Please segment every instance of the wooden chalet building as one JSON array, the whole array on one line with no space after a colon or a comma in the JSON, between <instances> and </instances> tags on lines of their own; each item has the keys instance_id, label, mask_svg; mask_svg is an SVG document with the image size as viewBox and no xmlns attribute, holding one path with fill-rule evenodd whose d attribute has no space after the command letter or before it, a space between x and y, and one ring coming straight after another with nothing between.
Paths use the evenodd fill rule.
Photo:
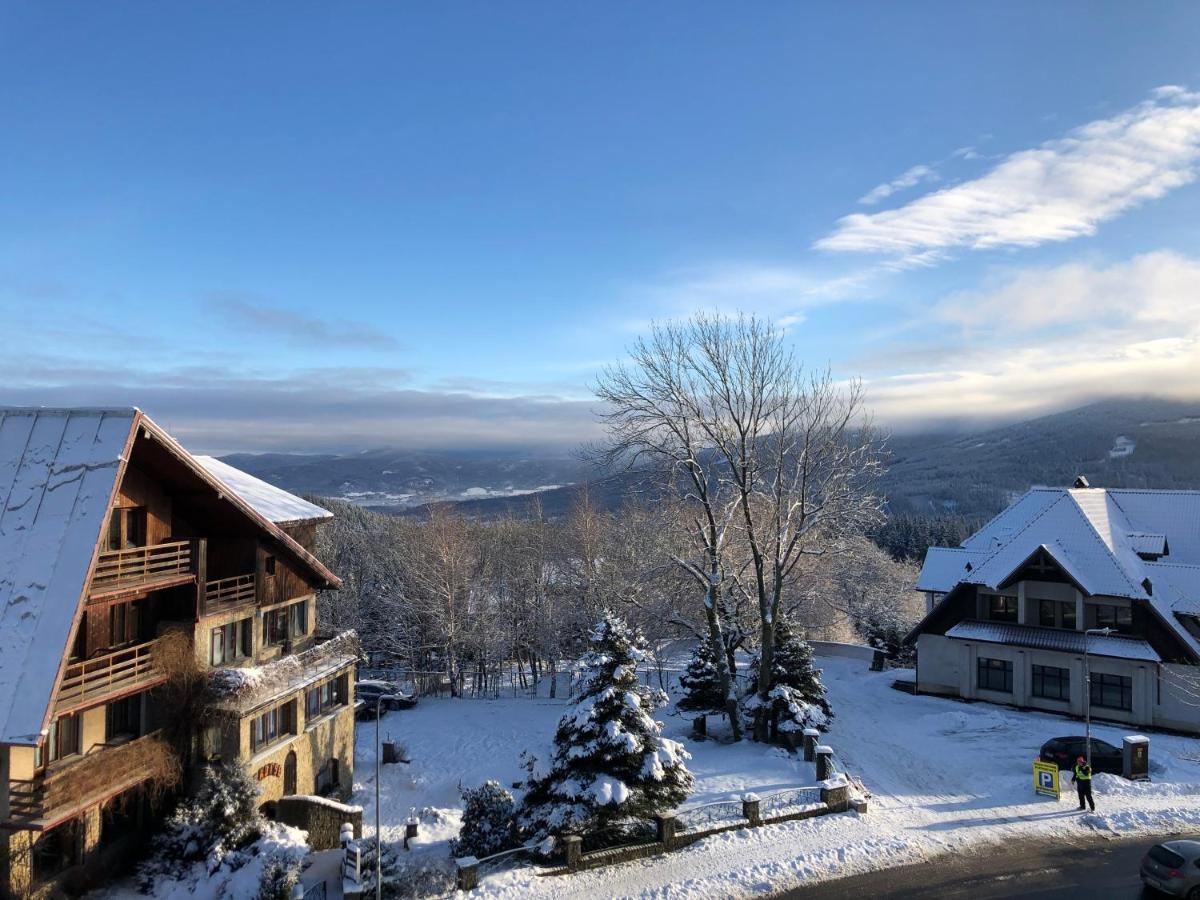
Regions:
<instances>
[{"instance_id":1,"label":"wooden chalet building","mask_svg":"<svg viewBox=\"0 0 1200 900\"><path fill-rule=\"evenodd\" d=\"M264 804L287 794L345 794L353 781L353 685L357 646L353 635L317 635L315 593L341 583L312 553L316 528L330 513L209 457L194 457L138 409L0 409L0 896L40 896L81 886L142 837L162 785L187 786L203 761L244 765L261 785ZM209 685L193 708L180 698L196 697L195 684Z\"/></svg>"},{"instance_id":2,"label":"wooden chalet building","mask_svg":"<svg viewBox=\"0 0 1200 900\"><path fill-rule=\"evenodd\" d=\"M1033 488L956 548L929 548L916 587L927 595L927 614L906 639L917 646L917 690L1081 716L1089 700L1092 717L1134 725L1200 733L1200 515L1200 492L1090 488L1082 478L1073 488ZM1091 672L1090 693L1085 697L1084 647ZM1086 634L1106 628L1109 634Z\"/></svg>"}]
</instances>

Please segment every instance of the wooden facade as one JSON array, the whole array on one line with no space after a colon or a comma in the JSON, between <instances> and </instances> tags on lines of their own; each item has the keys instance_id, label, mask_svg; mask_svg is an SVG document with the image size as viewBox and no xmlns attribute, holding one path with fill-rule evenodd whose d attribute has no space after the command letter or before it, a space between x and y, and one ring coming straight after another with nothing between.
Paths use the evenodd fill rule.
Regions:
<instances>
[{"instance_id":1,"label":"wooden facade","mask_svg":"<svg viewBox=\"0 0 1200 900\"><path fill-rule=\"evenodd\" d=\"M61 664L38 746L0 745L0 834L0 896L26 897L53 893L98 857L104 823L113 821L112 803L123 803L163 773L153 767L154 754L128 748L159 748L163 734L181 734L166 698L178 659L167 660L168 649L186 641L195 666L202 670L267 663L315 643L316 590L337 587L339 580L312 556L316 522L292 522L284 531L206 472L164 432L139 413L135 419L128 453L118 477L66 647L44 647L46 653L61 654ZM186 766L198 761L199 733L191 745L166 748ZM121 819L127 829L147 822L151 810ZM229 762L250 760L239 740ZM279 641L278 618L281 609L291 630ZM352 758L341 761L348 783ZM353 684L353 663L341 670ZM323 761L305 760L314 771Z\"/></svg>"}]
</instances>

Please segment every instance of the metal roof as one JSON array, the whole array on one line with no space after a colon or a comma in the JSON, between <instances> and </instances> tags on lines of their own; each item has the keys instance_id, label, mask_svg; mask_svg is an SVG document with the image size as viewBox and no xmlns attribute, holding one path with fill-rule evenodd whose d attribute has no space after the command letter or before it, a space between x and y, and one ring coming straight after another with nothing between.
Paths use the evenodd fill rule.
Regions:
<instances>
[{"instance_id":1,"label":"metal roof","mask_svg":"<svg viewBox=\"0 0 1200 900\"><path fill-rule=\"evenodd\" d=\"M240 496L263 516L278 525L283 525L328 519L334 515L327 510L232 466L214 457L200 455L192 457L212 475Z\"/></svg>"},{"instance_id":2,"label":"metal roof","mask_svg":"<svg viewBox=\"0 0 1200 900\"><path fill-rule=\"evenodd\" d=\"M76 615L131 438L138 410L57 410L0 408L0 742L34 744L39 739Z\"/></svg>"},{"instance_id":3,"label":"metal roof","mask_svg":"<svg viewBox=\"0 0 1200 900\"><path fill-rule=\"evenodd\" d=\"M945 632L947 637L1083 655L1086 641L1089 655L1157 662L1162 659L1145 640L1137 638L1115 635L1086 635L1081 631L1048 628L1044 627L987 621L964 620Z\"/></svg>"}]
</instances>

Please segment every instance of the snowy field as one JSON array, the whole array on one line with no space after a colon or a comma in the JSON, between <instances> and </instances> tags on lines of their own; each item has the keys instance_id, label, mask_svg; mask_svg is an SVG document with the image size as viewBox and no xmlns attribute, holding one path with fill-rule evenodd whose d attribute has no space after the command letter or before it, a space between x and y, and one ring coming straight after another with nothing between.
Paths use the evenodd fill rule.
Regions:
<instances>
[{"instance_id":1,"label":"snowy field","mask_svg":"<svg viewBox=\"0 0 1200 900\"><path fill-rule=\"evenodd\" d=\"M1030 836L1123 836L1200 830L1200 740L1151 734L1151 784L1131 784L1110 775L1096 776L1097 814L1078 814L1072 792L1059 801L1033 794L1031 764L1045 739L1081 732L1081 724L1053 716L905 694L890 687L898 672L870 673L860 660L819 658L836 716L828 736L842 767L863 781L873 797L868 815L838 815L714 836L678 853L567 877L542 877L534 867L484 868L476 895L486 897L730 897L756 895L821 880L922 860L970 846ZM381 787L384 840L400 840L409 811L416 809L422 825L411 856L415 864L446 865L459 820L459 786L474 786L491 777L508 785L524 776L517 761L522 749L547 749L564 702L541 699L460 700L430 699L415 709L388 714L381 731L406 745L413 763L385 767ZM736 745L689 740L689 720L660 711L667 735L686 742L697 786L689 804L813 783L812 767L782 750L746 742ZM364 833L374 831L374 724L361 723L359 733L354 802L364 805ZM1094 735L1117 745L1127 730L1099 725Z\"/></svg>"}]
</instances>

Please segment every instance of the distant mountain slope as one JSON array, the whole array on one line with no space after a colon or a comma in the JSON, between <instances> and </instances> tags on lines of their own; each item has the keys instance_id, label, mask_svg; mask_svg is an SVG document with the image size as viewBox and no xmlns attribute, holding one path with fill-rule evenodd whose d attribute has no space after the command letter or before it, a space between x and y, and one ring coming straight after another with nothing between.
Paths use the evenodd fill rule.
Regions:
<instances>
[{"instance_id":1,"label":"distant mountain slope","mask_svg":"<svg viewBox=\"0 0 1200 900\"><path fill-rule=\"evenodd\" d=\"M883 483L892 511L897 513L986 515L1001 509L1013 495L1035 484L1068 485L1081 473L1094 485L1112 487L1200 488L1200 404L1148 399L1109 401L964 436L949 437L899 436L889 442L892 459Z\"/></svg>"},{"instance_id":2,"label":"distant mountain slope","mask_svg":"<svg viewBox=\"0 0 1200 900\"><path fill-rule=\"evenodd\" d=\"M891 461L882 486L893 514L923 516L956 513L968 517L989 516L1033 484L1069 484L1082 473L1095 485L1115 487L1200 488L1200 404L1148 399L1111 401L965 435L928 434L895 436L887 442ZM335 497L390 512L417 512L428 502L457 501L465 515L484 517L527 513L534 490L544 515L557 516L566 513L594 472L584 463L571 457L541 457L465 452L442 453L376 450L345 456L306 456L279 454L227 456L225 461L293 492ZM643 486L628 478L587 483L592 502L612 508Z\"/></svg>"},{"instance_id":3,"label":"distant mountain slope","mask_svg":"<svg viewBox=\"0 0 1200 900\"><path fill-rule=\"evenodd\" d=\"M465 451L441 452L418 452L381 448L350 455L238 454L222 457L224 461L291 492L338 498L364 505L381 506L412 506L437 501L453 501L495 496L509 496L578 482L586 476L587 468L578 460L568 456L536 456Z\"/></svg>"}]
</instances>

